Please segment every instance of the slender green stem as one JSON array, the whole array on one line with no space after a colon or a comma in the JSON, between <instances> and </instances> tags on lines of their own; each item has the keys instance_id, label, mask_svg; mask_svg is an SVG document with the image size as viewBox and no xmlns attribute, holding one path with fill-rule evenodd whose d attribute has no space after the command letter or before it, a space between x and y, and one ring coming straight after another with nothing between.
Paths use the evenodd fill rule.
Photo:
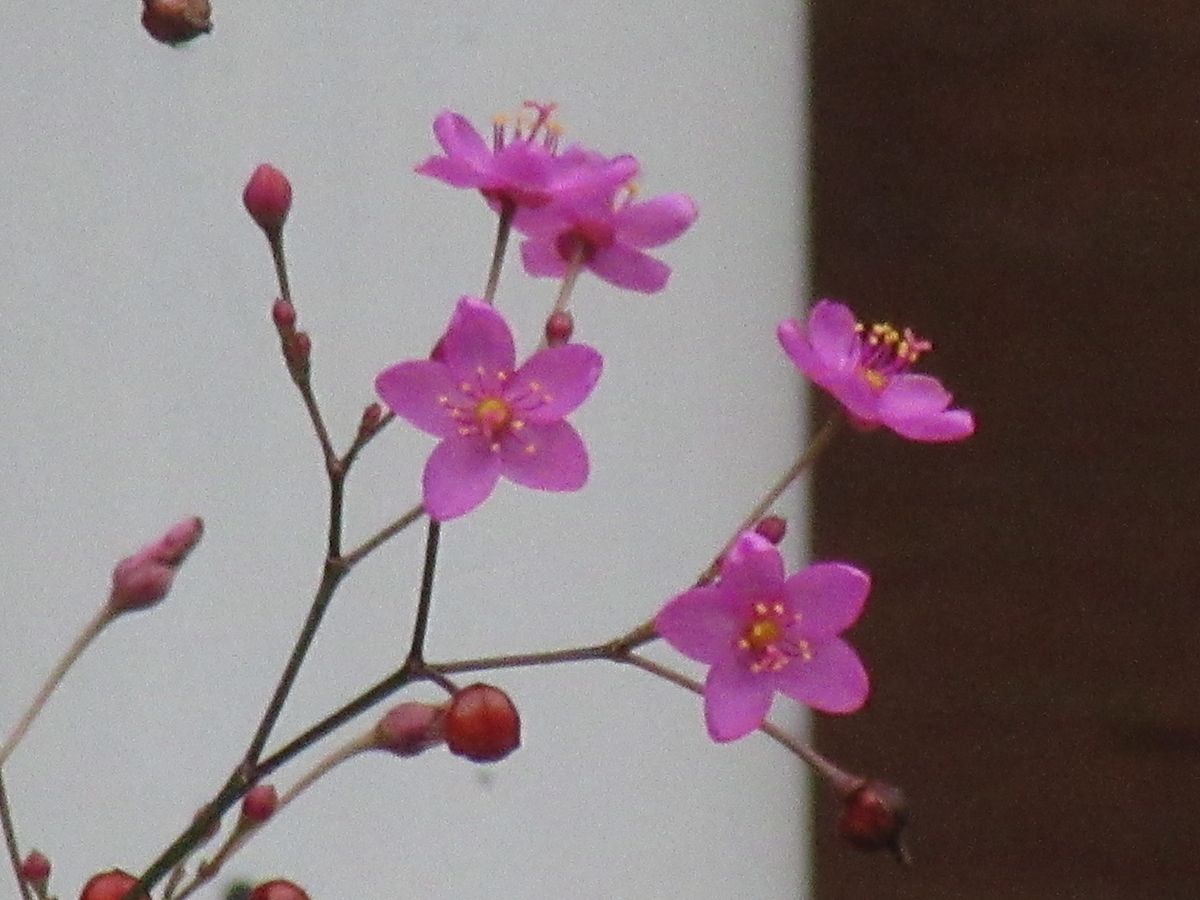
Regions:
<instances>
[{"instance_id":1,"label":"slender green stem","mask_svg":"<svg viewBox=\"0 0 1200 900\"><path fill-rule=\"evenodd\" d=\"M0 750L0 768L4 765L25 735L51 695L80 656L113 617L113 613L105 604L81 630L52 670L25 712L8 736Z\"/></svg>"},{"instance_id":2,"label":"slender green stem","mask_svg":"<svg viewBox=\"0 0 1200 900\"><path fill-rule=\"evenodd\" d=\"M489 304L493 303L498 286L499 279L511 230L512 221L516 210L515 204L507 200L503 202L499 215L496 239L484 294L484 298Z\"/></svg>"},{"instance_id":3,"label":"slender green stem","mask_svg":"<svg viewBox=\"0 0 1200 900\"><path fill-rule=\"evenodd\" d=\"M426 548L417 608L408 658L417 668L423 664L423 656L430 612L440 537L440 522L431 519L428 527Z\"/></svg>"},{"instance_id":4,"label":"slender green stem","mask_svg":"<svg viewBox=\"0 0 1200 900\"><path fill-rule=\"evenodd\" d=\"M551 314L558 312L564 312L568 309L574 286L583 267L583 246L578 246L570 259Z\"/></svg>"},{"instance_id":5,"label":"slender green stem","mask_svg":"<svg viewBox=\"0 0 1200 900\"><path fill-rule=\"evenodd\" d=\"M6 788L2 774L0 774L0 827L2 827L5 844L10 861L23 900L33 900L29 885L21 875L21 867L22 861L16 836L16 832Z\"/></svg>"}]
</instances>

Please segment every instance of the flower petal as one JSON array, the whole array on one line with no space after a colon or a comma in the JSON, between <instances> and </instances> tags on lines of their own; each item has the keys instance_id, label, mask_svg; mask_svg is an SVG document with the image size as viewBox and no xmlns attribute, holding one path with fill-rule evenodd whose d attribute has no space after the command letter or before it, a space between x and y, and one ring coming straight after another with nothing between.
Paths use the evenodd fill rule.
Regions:
<instances>
[{"instance_id":1,"label":"flower petal","mask_svg":"<svg viewBox=\"0 0 1200 900\"><path fill-rule=\"evenodd\" d=\"M675 649L687 657L710 665L733 655L733 644L740 626L740 619L722 598L720 588L700 587L686 591L666 603L654 620L655 631Z\"/></svg>"},{"instance_id":2,"label":"flower petal","mask_svg":"<svg viewBox=\"0 0 1200 900\"><path fill-rule=\"evenodd\" d=\"M488 498L494 488L500 473L500 460L482 437L477 435L465 437L453 436L444 439L434 450L427 461L423 475L423 504L431 518L442 521L458 517L471 511Z\"/></svg>"},{"instance_id":3,"label":"flower petal","mask_svg":"<svg viewBox=\"0 0 1200 900\"><path fill-rule=\"evenodd\" d=\"M975 422L972 412L961 409L948 409L937 415L911 419L899 420L887 423L896 433L911 440L926 442L950 442L962 440L974 434Z\"/></svg>"},{"instance_id":4,"label":"flower petal","mask_svg":"<svg viewBox=\"0 0 1200 900\"><path fill-rule=\"evenodd\" d=\"M784 567L781 555L774 545L755 532L747 531L739 536L724 558L721 570L721 587L730 598L731 604L739 608L748 603L761 602L773 602L783 597Z\"/></svg>"},{"instance_id":5,"label":"flower petal","mask_svg":"<svg viewBox=\"0 0 1200 900\"><path fill-rule=\"evenodd\" d=\"M531 488L549 491L574 491L583 487L588 478L589 466L586 448L581 438L572 426L563 420L551 423L528 422L518 433L511 432L502 439L499 454L501 473L510 480Z\"/></svg>"},{"instance_id":6,"label":"flower petal","mask_svg":"<svg viewBox=\"0 0 1200 900\"><path fill-rule=\"evenodd\" d=\"M586 265L599 277L615 286L644 293L656 293L665 287L671 272L670 266L632 247L616 243L597 251Z\"/></svg>"},{"instance_id":7,"label":"flower petal","mask_svg":"<svg viewBox=\"0 0 1200 900\"><path fill-rule=\"evenodd\" d=\"M951 441L965 439L974 432L974 419L969 411L958 409L947 409L953 398L937 379L926 375L906 374L894 377L879 397L879 419L902 436L921 441Z\"/></svg>"},{"instance_id":8,"label":"flower petal","mask_svg":"<svg viewBox=\"0 0 1200 900\"><path fill-rule=\"evenodd\" d=\"M523 241L520 248L523 266L527 274L536 277L561 277L565 275L567 266L565 261L558 253L553 239L543 239L531 238Z\"/></svg>"},{"instance_id":9,"label":"flower petal","mask_svg":"<svg viewBox=\"0 0 1200 900\"><path fill-rule=\"evenodd\" d=\"M828 367L838 370L853 369L857 364L857 321L849 308L843 304L829 300L820 300L810 312L806 328L810 346Z\"/></svg>"},{"instance_id":10,"label":"flower petal","mask_svg":"<svg viewBox=\"0 0 1200 900\"><path fill-rule=\"evenodd\" d=\"M486 167L492 158L491 152L483 139L465 117L446 109L436 117L433 128L436 139L448 157L462 160L478 169Z\"/></svg>"},{"instance_id":11,"label":"flower petal","mask_svg":"<svg viewBox=\"0 0 1200 900\"><path fill-rule=\"evenodd\" d=\"M862 423L873 424L879 421L881 417L879 407L882 394L868 382L863 370L857 368L842 372L828 371L823 378L813 380L833 395L850 413L853 417Z\"/></svg>"},{"instance_id":12,"label":"flower petal","mask_svg":"<svg viewBox=\"0 0 1200 900\"><path fill-rule=\"evenodd\" d=\"M438 156L432 156L414 169L417 173L437 179L454 187L465 188L480 187L484 181L484 177L475 166L461 159Z\"/></svg>"},{"instance_id":13,"label":"flower petal","mask_svg":"<svg viewBox=\"0 0 1200 900\"><path fill-rule=\"evenodd\" d=\"M817 563L791 575L785 580L784 589L790 611L800 617L789 633L807 639L823 639L833 637L845 630L857 620L861 613L870 589L870 576L856 567L841 563Z\"/></svg>"},{"instance_id":14,"label":"flower petal","mask_svg":"<svg viewBox=\"0 0 1200 900\"><path fill-rule=\"evenodd\" d=\"M511 331L502 316L487 303L472 297L463 297L459 301L441 344L442 358L455 378L474 382L481 377L486 383L498 388L497 377L499 373L510 374L515 366L515 349Z\"/></svg>"},{"instance_id":15,"label":"flower petal","mask_svg":"<svg viewBox=\"0 0 1200 900\"><path fill-rule=\"evenodd\" d=\"M620 240L638 248L650 248L660 246L677 238L690 227L697 217L698 211L692 199L684 194L669 194L643 202L630 203L618 210L613 217L613 223Z\"/></svg>"},{"instance_id":16,"label":"flower petal","mask_svg":"<svg viewBox=\"0 0 1200 900\"><path fill-rule=\"evenodd\" d=\"M806 661L798 657L772 675L774 686L783 693L803 704L823 712L843 714L853 712L862 707L869 693L869 678L857 654L849 644L837 638L811 644L811 659Z\"/></svg>"},{"instance_id":17,"label":"flower petal","mask_svg":"<svg viewBox=\"0 0 1200 900\"><path fill-rule=\"evenodd\" d=\"M708 731L713 740L720 742L735 740L748 734L760 725L770 708L773 691L769 679L761 674L755 674L733 659L713 665L708 674L705 686L705 714Z\"/></svg>"},{"instance_id":18,"label":"flower petal","mask_svg":"<svg viewBox=\"0 0 1200 900\"><path fill-rule=\"evenodd\" d=\"M579 406L592 391L601 373L603 362L601 355L589 346L581 344L568 344L538 351L520 368L505 391L505 396L522 418L532 422L548 422L560 420Z\"/></svg>"},{"instance_id":19,"label":"flower petal","mask_svg":"<svg viewBox=\"0 0 1200 900\"><path fill-rule=\"evenodd\" d=\"M427 360L415 360L397 364L381 372L375 380L376 391L385 404L397 415L424 431L437 437L446 437L457 432L457 423L450 413L455 406L469 406L469 402L459 391L449 369L441 363Z\"/></svg>"},{"instance_id":20,"label":"flower petal","mask_svg":"<svg viewBox=\"0 0 1200 900\"><path fill-rule=\"evenodd\" d=\"M822 379L828 374L828 369L821 357L812 349L807 336L799 322L794 319L780 321L776 332L778 341L785 353L803 374L820 384Z\"/></svg>"}]
</instances>

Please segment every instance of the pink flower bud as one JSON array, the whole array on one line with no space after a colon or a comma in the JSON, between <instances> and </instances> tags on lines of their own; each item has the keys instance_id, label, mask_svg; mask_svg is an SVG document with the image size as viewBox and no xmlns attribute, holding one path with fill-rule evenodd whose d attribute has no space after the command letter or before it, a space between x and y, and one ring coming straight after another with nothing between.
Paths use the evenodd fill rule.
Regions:
<instances>
[{"instance_id":1,"label":"pink flower bud","mask_svg":"<svg viewBox=\"0 0 1200 900\"><path fill-rule=\"evenodd\" d=\"M279 236L290 209L292 198L292 188L286 176L279 169L265 163L258 166L252 174L243 192L244 205L251 217L266 233L269 238L275 238Z\"/></svg>"},{"instance_id":2,"label":"pink flower bud","mask_svg":"<svg viewBox=\"0 0 1200 900\"><path fill-rule=\"evenodd\" d=\"M268 820L274 813L278 805L278 796L274 786L267 784L259 784L250 789L243 798L241 808L241 815L243 820L256 824L260 824Z\"/></svg>"},{"instance_id":3,"label":"pink flower bud","mask_svg":"<svg viewBox=\"0 0 1200 900\"><path fill-rule=\"evenodd\" d=\"M371 403L365 407L360 422L358 433L358 438L360 441L365 440L373 435L378 428L382 419L383 411L380 403Z\"/></svg>"},{"instance_id":4,"label":"pink flower bud","mask_svg":"<svg viewBox=\"0 0 1200 900\"><path fill-rule=\"evenodd\" d=\"M278 879L258 885L249 895L247 900L310 900L309 895L297 885L287 880Z\"/></svg>"},{"instance_id":5,"label":"pink flower bud","mask_svg":"<svg viewBox=\"0 0 1200 900\"><path fill-rule=\"evenodd\" d=\"M272 319L281 337L287 337L295 332L296 313L293 304L283 299L277 299L272 306Z\"/></svg>"},{"instance_id":6,"label":"pink flower bud","mask_svg":"<svg viewBox=\"0 0 1200 900\"><path fill-rule=\"evenodd\" d=\"M20 875L26 881L36 885L42 885L43 891L51 871L51 865L49 859L36 849L30 851L20 865Z\"/></svg>"},{"instance_id":7,"label":"pink flower bud","mask_svg":"<svg viewBox=\"0 0 1200 900\"><path fill-rule=\"evenodd\" d=\"M869 851L884 849L892 851L903 864L909 861L901 841L902 830L908 819L907 801L900 789L888 783L876 780L865 780L843 798L842 812L837 824L838 834L858 849Z\"/></svg>"},{"instance_id":8,"label":"pink flower bud","mask_svg":"<svg viewBox=\"0 0 1200 900\"><path fill-rule=\"evenodd\" d=\"M559 310L552 313L548 318L545 325L545 334L547 345L552 347L567 343L573 335L574 321L571 312Z\"/></svg>"},{"instance_id":9,"label":"pink flower bud","mask_svg":"<svg viewBox=\"0 0 1200 900\"><path fill-rule=\"evenodd\" d=\"M174 46L191 40L212 30L210 0L144 0L142 23L146 31L157 41Z\"/></svg>"},{"instance_id":10,"label":"pink flower bud","mask_svg":"<svg viewBox=\"0 0 1200 900\"><path fill-rule=\"evenodd\" d=\"M444 741L442 726L443 708L417 702L404 702L394 707L379 720L374 731L375 746L401 756L414 756Z\"/></svg>"},{"instance_id":11,"label":"pink flower bud","mask_svg":"<svg viewBox=\"0 0 1200 900\"><path fill-rule=\"evenodd\" d=\"M123 900L128 892L137 885L137 879L128 873L118 869L114 869L109 871L95 875L86 883L80 895L79 900ZM135 897L149 898L144 892L140 892Z\"/></svg>"},{"instance_id":12,"label":"pink flower bud","mask_svg":"<svg viewBox=\"0 0 1200 900\"><path fill-rule=\"evenodd\" d=\"M759 520L754 529L758 534L774 545L779 545L785 536L787 524L785 518L774 515L768 515Z\"/></svg>"},{"instance_id":13,"label":"pink flower bud","mask_svg":"<svg viewBox=\"0 0 1200 900\"><path fill-rule=\"evenodd\" d=\"M307 332L300 331L290 336L283 344L285 357L289 367L297 371L305 371L309 368L312 347L311 340Z\"/></svg>"},{"instance_id":14,"label":"pink flower bud","mask_svg":"<svg viewBox=\"0 0 1200 900\"><path fill-rule=\"evenodd\" d=\"M444 727L447 745L451 752L477 762L493 762L502 759L520 746L520 722L516 707L505 692L493 686L477 683L458 692L451 701L445 714Z\"/></svg>"},{"instance_id":15,"label":"pink flower bud","mask_svg":"<svg viewBox=\"0 0 1200 900\"><path fill-rule=\"evenodd\" d=\"M203 531L203 523L199 517L191 517L180 522L156 541L144 547L135 554L120 561L114 568L112 576L112 587L108 603L109 610L114 614L149 607L162 600L170 590L176 572L191 550L199 541Z\"/></svg>"}]
</instances>

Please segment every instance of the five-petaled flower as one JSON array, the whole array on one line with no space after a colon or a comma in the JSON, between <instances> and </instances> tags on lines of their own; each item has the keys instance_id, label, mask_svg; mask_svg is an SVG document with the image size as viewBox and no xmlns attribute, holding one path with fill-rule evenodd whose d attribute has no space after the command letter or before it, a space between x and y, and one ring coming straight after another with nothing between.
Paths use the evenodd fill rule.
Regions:
<instances>
[{"instance_id":1,"label":"five-petaled flower","mask_svg":"<svg viewBox=\"0 0 1200 900\"><path fill-rule=\"evenodd\" d=\"M806 327L793 319L780 323L776 334L785 352L805 375L836 398L856 423L868 427L883 425L907 439L929 442L960 441L975 431L974 417L968 409L950 408L953 397L935 377L907 371L922 354L932 349L932 344L916 337L908 328L901 332L886 323L865 327L844 304L822 299L811 310Z\"/></svg>"},{"instance_id":2,"label":"five-petaled flower","mask_svg":"<svg viewBox=\"0 0 1200 900\"><path fill-rule=\"evenodd\" d=\"M551 118L555 105L527 102L524 107L532 111L532 116L518 115L510 132L507 118L497 117L494 122L491 148L464 116L447 110L439 114L434 122L434 134L445 155L430 157L415 170L455 187L479 189L491 206L498 211L506 207L511 211L542 207L557 199L579 193L611 192L634 177L638 169L637 159L627 154L610 159L574 146L559 153L559 129Z\"/></svg>"},{"instance_id":3,"label":"five-petaled flower","mask_svg":"<svg viewBox=\"0 0 1200 900\"><path fill-rule=\"evenodd\" d=\"M380 398L400 417L441 440L426 463L423 476L423 504L431 517L442 522L468 513L487 499L501 475L518 484L547 491L576 491L586 483L589 467L586 449L578 433L563 419L588 397L601 373L602 357L594 348L580 344L567 344L535 352L520 368L516 368L513 335L501 315L482 300L464 296L459 302L434 358L402 362L383 371L374 382Z\"/></svg>"},{"instance_id":4,"label":"five-petaled flower","mask_svg":"<svg viewBox=\"0 0 1200 900\"><path fill-rule=\"evenodd\" d=\"M527 273L536 276L563 277L572 265L584 266L602 279L618 287L645 293L654 293L664 289L671 271L668 265L642 251L666 244L683 234L697 218L698 210L691 198L683 194L669 194L641 202L630 202L631 191L626 190L601 193L579 193L517 217L516 227L528 237L521 244L522 262Z\"/></svg>"},{"instance_id":5,"label":"five-petaled flower","mask_svg":"<svg viewBox=\"0 0 1200 900\"><path fill-rule=\"evenodd\" d=\"M855 651L837 636L858 619L870 589L869 575L858 569L842 563L817 563L786 577L779 550L755 532L743 532L725 557L717 584L693 588L668 601L653 623L658 634L684 655L710 666L704 690L706 724L710 735L716 741L731 741L747 734L762 724L776 690L817 710L833 713L851 713L864 705L869 689L868 677Z\"/></svg>"}]
</instances>

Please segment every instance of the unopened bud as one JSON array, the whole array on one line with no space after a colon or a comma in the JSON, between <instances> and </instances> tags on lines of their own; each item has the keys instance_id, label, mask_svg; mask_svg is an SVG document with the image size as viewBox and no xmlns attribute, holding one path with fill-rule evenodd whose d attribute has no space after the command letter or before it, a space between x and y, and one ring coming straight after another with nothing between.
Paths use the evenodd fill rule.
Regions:
<instances>
[{"instance_id":1,"label":"unopened bud","mask_svg":"<svg viewBox=\"0 0 1200 900\"><path fill-rule=\"evenodd\" d=\"M443 708L419 702L404 702L392 708L378 722L374 731L375 747L402 756L414 756L433 746L443 742L445 738L442 726Z\"/></svg>"},{"instance_id":2,"label":"unopened bud","mask_svg":"<svg viewBox=\"0 0 1200 900\"><path fill-rule=\"evenodd\" d=\"M309 895L293 882L281 879L277 879L259 885L250 892L247 900L310 900Z\"/></svg>"},{"instance_id":3,"label":"unopened bud","mask_svg":"<svg viewBox=\"0 0 1200 900\"><path fill-rule=\"evenodd\" d=\"M255 169L245 187L243 194L243 202L252 219L264 230L269 238L278 238L289 212L292 201L292 189L290 183L284 173L270 164L264 163Z\"/></svg>"},{"instance_id":4,"label":"unopened bud","mask_svg":"<svg viewBox=\"0 0 1200 900\"><path fill-rule=\"evenodd\" d=\"M124 900L128 892L137 885L137 879L128 873L117 869L95 875L86 883L80 895L79 900ZM148 894L140 891L132 896L149 900Z\"/></svg>"},{"instance_id":5,"label":"unopened bud","mask_svg":"<svg viewBox=\"0 0 1200 900\"><path fill-rule=\"evenodd\" d=\"M243 820L257 825L266 822L274 813L278 805L278 796L274 786L267 784L259 784L250 789L243 798L241 806L241 816Z\"/></svg>"},{"instance_id":6,"label":"unopened bud","mask_svg":"<svg viewBox=\"0 0 1200 900\"><path fill-rule=\"evenodd\" d=\"M842 800L842 812L837 824L838 834L858 849L866 851L891 850L903 864L909 861L901 840L902 832L908 817L907 803L901 790L893 785L877 780L866 780L849 792Z\"/></svg>"},{"instance_id":7,"label":"unopened bud","mask_svg":"<svg viewBox=\"0 0 1200 900\"><path fill-rule=\"evenodd\" d=\"M312 347L311 340L307 332L300 331L293 334L284 340L283 346L286 360L290 368L299 372L307 371L309 367Z\"/></svg>"},{"instance_id":8,"label":"unopened bud","mask_svg":"<svg viewBox=\"0 0 1200 900\"><path fill-rule=\"evenodd\" d=\"M176 571L201 538L204 525L199 517L191 517L177 524L156 541L144 547L135 554L120 561L114 568L108 607L113 614L149 607L161 601L170 590Z\"/></svg>"},{"instance_id":9,"label":"unopened bud","mask_svg":"<svg viewBox=\"0 0 1200 900\"><path fill-rule=\"evenodd\" d=\"M493 762L502 759L520 746L520 722L517 710L507 694L494 686L478 683L463 689L454 695L445 713L444 728L447 746L455 754L477 762Z\"/></svg>"},{"instance_id":10,"label":"unopened bud","mask_svg":"<svg viewBox=\"0 0 1200 900\"><path fill-rule=\"evenodd\" d=\"M212 30L210 0L144 0L142 19L143 27L156 41L174 46L191 40Z\"/></svg>"},{"instance_id":11,"label":"unopened bud","mask_svg":"<svg viewBox=\"0 0 1200 900\"><path fill-rule=\"evenodd\" d=\"M548 346L553 347L567 343L573 335L574 321L571 313L564 310L557 310L550 315L545 324L545 337Z\"/></svg>"},{"instance_id":12,"label":"unopened bud","mask_svg":"<svg viewBox=\"0 0 1200 900\"><path fill-rule=\"evenodd\" d=\"M281 298L276 300L272 306L272 318L277 330L283 338L293 334L295 330L296 314L294 306L287 300Z\"/></svg>"},{"instance_id":13,"label":"unopened bud","mask_svg":"<svg viewBox=\"0 0 1200 900\"><path fill-rule=\"evenodd\" d=\"M374 435L374 434L379 427L383 414L382 406L378 403L372 403L365 407L361 417L358 433L358 439L362 441L367 439Z\"/></svg>"},{"instance_id":14,"label":"unopened bud","mask_svg":"<svg viewBox=\"0 0 1200 900\"><path fill-rule=\"evenodd\" d=\"M51 871L51 864L49 859L39 851L35 849L29 852L20 865L20 874L22 879L38 887L43 894Z\"/></svg>"},{"instance_id":15,"label":"unopened bud","mask_svg":"<svg viewBox=\"0 0 1200 900\"><path fill-rule=\"evenodd\" d=\"M768 515L759 520L755 527L755 532L774 545L780 545L786 533L787 522L782 516Z\"/></svg>"}]
</instances>

